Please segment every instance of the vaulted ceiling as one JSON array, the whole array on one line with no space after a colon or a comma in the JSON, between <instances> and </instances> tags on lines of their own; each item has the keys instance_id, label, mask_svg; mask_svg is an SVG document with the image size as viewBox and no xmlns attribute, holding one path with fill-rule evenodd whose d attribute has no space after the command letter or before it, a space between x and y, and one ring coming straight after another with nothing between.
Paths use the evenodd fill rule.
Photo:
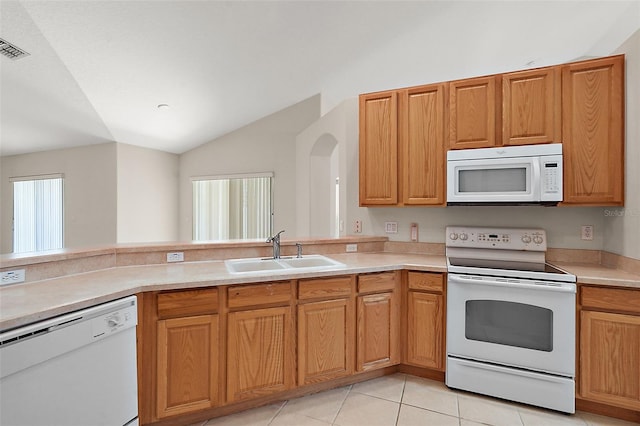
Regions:
<instances>
[{"instance_id":1,"label":"vaulted ceiling","mask_svg":"<svg viewBox=\"0 0 640 426\"><path fill-rule=\"evenodd\" d=\"M640 27L640 1L411 1L184 1L174 0L138 1L86 0L64 1L0 1L0 37L30 54L17 60L0 57L0 156L113 141L181 153L320 92L325 112L343 99L365 92L563 62L579 57L606 55ZM169 109L158 109L159 104L169 104Z\"/></svg>"}]
</instances>

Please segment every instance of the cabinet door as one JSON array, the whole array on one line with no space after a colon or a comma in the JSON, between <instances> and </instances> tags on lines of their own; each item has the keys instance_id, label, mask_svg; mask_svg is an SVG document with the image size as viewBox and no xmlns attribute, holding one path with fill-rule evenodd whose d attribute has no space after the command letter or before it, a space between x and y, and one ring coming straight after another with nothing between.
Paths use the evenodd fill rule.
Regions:
<instances>
[{"instance_id":1,"label":"cabinet door","mask_svg":"<svg viewBox=\"0 0 640 426\"><path fill-rule=\"evenodd\" d=\"M627 315L585 311L581 311L580 350L580 393L583 398L634 410L640 410L640 317Z\"/></svg>"},{"instance_id":2,"label":"cabinet door","mask_svg":"<svg viewBox=\"0 0 640 426\"><path fill-rule=\"evenodd\" d=\"M401 128L400 134L402 182L401 189L403 205L443 205L445 201L445 167L444 96L445 88L444 84L435 84L401 91L400 106Z\"/></svg>"},{"instance_id":3,"label":"cabinet door","mask_svg":"<svg viewBox=\"0 0 640 426\"><path fill-rule=\"evenodd\" d=\"M585 205L622 205L624 193L624 55L607 58L581 62L564 66L562 72L562 95L564 174L564 202Z\"/></svg>"},{"instance_id":4,"label":"cabinet door","mask_svg":"<svg viewBox=\"0 0 640 426\"><path fill-rule=\"evenodd\" d=\"M499 106L496 89L498 76L492 76L454 81L449 83L449 149L493 147L497 145L496 129L500 127L498 125L499 114L495 114Z\"/></svg>"},{"instance_id":5,"label":"cabinet door","mask_svg":"<svg viewBox=\"0 0 640 426\"><path fill-rule=\"evenodd\" d=\"M291 322L292 318L290 306L234 312L228 314L227 380L227 397L228 403L287 390L293 387L295 378L295 368L293 362L293 353Z\"/></svg>"},{"instance_id":6,"label":"cabinet door","mask_svg":"<svg viewBox=\"0 0 640 426\"><path fill-rule=\"evenodd\" d=\"M359 99L359 191L360 205L395 205L398 201L398 178L397 165L398 161L397 132L397 95L395 91L381 93L361 95Z\"/></svg>"},{"instance_id":7,"label":"cabinet door","mask_svg":"<svg viewBox=\"0 0 640 426\"><path fill-rule=\"evenodd\" d=\"M354 311L352 299L339 299L298 305L298 385L304 385L346 376L353 374L354 368Z\"/></svg>"},{"instance_id":8,"label":"cabinet door","mask_svg":"<svg viewBox=\"0 0 640 426\"><path fill-rule=\"evenodd\" d=\"M503 103L502 112L503 121L502 140L503 145L520 145L557 142L561 142L561 66L504 74L502 78Z\"/></svg>"},{"instance_id":9,"label":"cabinet door","mask_svg":"<svg viewBox=\"0 0 640 426\"><path fill-rule=\"evenodd\" d=\"M203 315L193 317L177 318L158 321L157 356L157 418L186 413L212 407L217 405L218 373L218 315Z\"/></svg>"},{"instance_id":10,"label":"cabinet door","mask_svg":"<svg viewBox=\"0 0 640 426\"><path fill-rule=\"evenodd\" d=\"M407 363L423 367L444 370L445 347L444 340L444 296L436 294L408 291L407 350Z\"/></svg>"},{"instance_id":11,"label":"cabinet door","mask_svg":"<svg viewBox=\"0 0 640 426\"><path fill-rule=\"evenodd\" d=\"M390 366L399 363L399 313L398 298L394 292L387 293L358 296L357 319L357 371L363 371Z\"/></svg>"}]
</instances>

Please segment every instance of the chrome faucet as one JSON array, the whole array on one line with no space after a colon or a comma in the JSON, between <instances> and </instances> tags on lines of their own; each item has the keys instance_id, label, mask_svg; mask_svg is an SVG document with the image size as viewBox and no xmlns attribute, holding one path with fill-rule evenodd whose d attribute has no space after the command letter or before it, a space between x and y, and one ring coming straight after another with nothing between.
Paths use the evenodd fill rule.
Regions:
<instances>
[{"instance_id":1,"label":"chrome faucet","mask_svg":"<svg viewBox=\"0 0 640 426\"><path fill-rule=\"evenodd\" d=\"M280 257L280 234L281 234L286 231L282 230L281 231L266 240L267 243L272 243L273 245L273 258L275 259L279 259Z\"/></svg>"}]
</instances>

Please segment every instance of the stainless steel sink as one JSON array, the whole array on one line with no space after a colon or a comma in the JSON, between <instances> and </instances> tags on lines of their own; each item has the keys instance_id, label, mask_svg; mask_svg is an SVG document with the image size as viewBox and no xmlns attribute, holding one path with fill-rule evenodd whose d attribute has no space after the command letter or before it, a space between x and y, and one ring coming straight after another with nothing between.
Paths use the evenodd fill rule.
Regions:
<instances>
[{"instance_id":1,"label":"stainless steel sink","mask_svg":"<svg viewBox=\"0 0 640 426\"><path fill-rule=\"evenodd\" d=\"M248 273L298 272L312 270L323 270L343 267L346 265L321 255L308 255L299 258L295 257L283 257L278 259L268 258L255 258L235 259L225 260L225 265L228 271L233 274Z\"/></svg>"}]
</instances>

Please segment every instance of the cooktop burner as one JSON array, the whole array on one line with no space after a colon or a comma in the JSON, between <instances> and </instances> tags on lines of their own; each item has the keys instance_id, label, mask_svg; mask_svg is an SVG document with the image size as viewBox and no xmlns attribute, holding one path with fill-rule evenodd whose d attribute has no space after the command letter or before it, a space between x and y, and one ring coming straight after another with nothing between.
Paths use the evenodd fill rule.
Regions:
<instances>
[{"instance_id":1,"label":"cooktop burner","mask_svg":"<svg viewBox=\"0 0 640 426\"><path fill-rule=\"evenodd\" d=\"M568 282L576 282L576 276L544 261L547 247L546 232L541 229L466 227L447 227L446 233L447 239L446 248L448 271L454 273L505 277Z\"/></svg>"},{"instance_id":2,"label":"cooktop burner","mask_svg":"<svg viewBox=\"0 0 640 426\"><path fill-rule=\"evenodd\" d=\"M548 263L538 263L500 260L480 259L449 258L449 264L453 266L468 267L473 267L490 269L521 271L540 272L555 274L566 274L568 273Z\"/></svg>"}]
</instances>

